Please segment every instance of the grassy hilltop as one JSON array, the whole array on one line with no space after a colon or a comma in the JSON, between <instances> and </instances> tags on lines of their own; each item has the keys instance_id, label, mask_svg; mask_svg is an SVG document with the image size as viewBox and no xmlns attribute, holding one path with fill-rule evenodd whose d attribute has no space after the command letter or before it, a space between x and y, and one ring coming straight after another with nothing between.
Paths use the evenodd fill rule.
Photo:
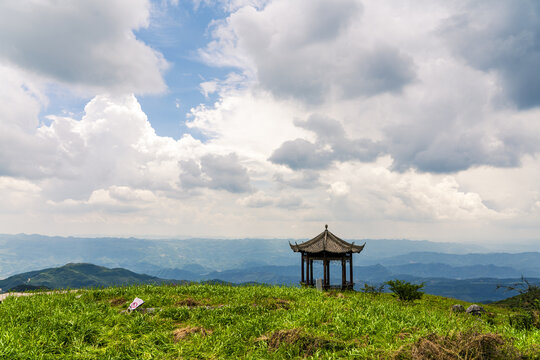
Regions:
<instances>
[{"instance_id":1,"label":"grassy hilltop","mask_svg":"<svg viewBox=\"0 0 540 360\"><path fill-rule=\"evenodd\" d=\"M52 289L74 288L140 284L159 284L167 281L166 280L143 274L138 274L128 270L120 268L111 269L104 267L86 263L70 263L60 267L40 270L28 272L12 276L6 279L0 280L0 288L7 291L17 286L26 287L31 286L42 287Z\"/></svg>"},{"instance_id":2,"label":"grassy hilltop","mask_svg":"<svg viewBox=\"0 0 540 360\"><path fill-rule=\"evenodd\" d=\"M86 290L48 295L40 294L28 297L9 297L0 304L0 359L163 359L220 358L275 359L312 357L316 358L401 359L422 358L433 353L441 359L484 358L496 359L539 358L540 330L522 330L510 325L509 320L512 310L493 306L485 306L488 314L477 317L462 313L452 313L449 308L454 304L470 305L461 301L428 295L412 303L402 302L388 294L376 295L352 292L338 293L324 293L311 289L262 286L247 286L237 287L207 284L195 284L183 286L164 286L146 285ZM154 311L121 313L136 296L146 301L141 308L154 308Z\"/></svg>"}]
</instances>

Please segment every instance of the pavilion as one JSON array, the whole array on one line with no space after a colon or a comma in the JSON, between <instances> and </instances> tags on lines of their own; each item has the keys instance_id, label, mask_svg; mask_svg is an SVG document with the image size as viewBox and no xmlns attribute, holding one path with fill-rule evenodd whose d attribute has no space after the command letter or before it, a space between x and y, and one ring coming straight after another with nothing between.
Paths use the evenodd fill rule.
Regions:
<instances>
[{"instance_id":1,"label":"pavilion","mask_svg":"<svg viewBox=\"0 0 540 360\"><path fill-rule=\"evenodd\" d=\"M353 253L359 253L364 249L365 243L362 245L354 245L354 242L349 243L336 236L328 230L328 225L325 225L325 230L314 238L300 244L289 244L293 252L301 252L301 284L307 286L314 286L313 269L313 261L322 261L323 265L323 289L336 288L336 286L330 286L330 261L341 261L342 269L342 281L341 286L337 288L346 289L353 289L354 284L353 279ZM347 282L346 265L349 261L349 279Z\"/></svg>"}]
</instances>

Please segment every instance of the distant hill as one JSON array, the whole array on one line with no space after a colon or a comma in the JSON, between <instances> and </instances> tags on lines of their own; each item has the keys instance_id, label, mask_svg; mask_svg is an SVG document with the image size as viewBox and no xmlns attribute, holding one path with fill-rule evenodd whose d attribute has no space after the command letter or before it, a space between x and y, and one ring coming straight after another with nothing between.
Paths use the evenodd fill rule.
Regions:
<instances>
[{"instance_id":1,"label":"distant hill","mask_svg":"<svg viewBox=\"0 0 540 360\"><path fill-rule=\"evenodd\" d=\"M128 270L119 268L111 269L104 267L86 263L71 263L60 267L28 272L12 276L6 279L0 281L0 288L6 291L11 289L18 290L24 290L42 288L56 289L63 288L71 288L94 287L120 285L147 283L157 284L167 281L156 277L142 274L138 274Z\"/></svg>"},{"instance_id":2,"label":"distant hill","mask_svg":"<svg viewBox=\"0 0 540 360\"><path fill-rule=\"evenodd\" d=\"M512 268L523 273L529 277L540 276L540 252L502 253L481 253L459 254L454 254L438 252L429 252L423 251L421 252L413 252L396 256L388 257L381 259L374 259L367 257L361 260L366 264L378 263L387 266L392 266L408 264L444 264L452 266L465 266L494 265L500 267Z\"/></svg>"},{"instance_id":3,"label":"distant hill","mask_svg":"<svg viewBox=\"0 0 540 360\"><path fill-rule=\"evenodd\" d=\"M9 289L8 291L13 292L21 292L36 291L40 291L53 290L45 286L37 286L26 284L21 284L16 286Z\"/></svg>"},{"instance_id":4,"label":"distant hill","mask_svg":"<svg viewBox=\"0 0 540 360\"><path fill-rule=\"evenodd\" d=\"M213 271L219 271L265 265L280 266L299 264L298 254L292 253L288 242L300 242L308 239L204 239L200 238L184 239L151 240L147 239L102 237L98 238L58 237L20 234L14 235L0 234L0 279L21 272L42 268L60 266L70 262L83 263L91 263L111 268L120 267L157 276L158 272L164 269L180 269L200 274ZM487 252L488 250L479 246L425 241L371 239L346 239L358 243L368 242L361 256L362 265L375 265L379 259L402 255L413 252L425 251L442 253L463 254L471 252Z\"/></svg>"},{"instance_id":5,"label":"distant hill","mask_svg":"<svg viewBox=\"0 0 540 360\"><path fill-rule=\"evenodd\" d=\"M12 276L4 280L0 280L0 288L5 290L20 291L51 288L49 289L92 287L138 284L183 283L188 281L198 281L202 283L215 283L235 285L250 284L272 284L292 286L298 286L299 278L299 266L266 266L235 269L218 272L210 272L204 275L199 275L185 271L170 271L168 275L180 275L167 279L137 273L121 268L112 269L87 263L69 264L60 267L28 272ZM502 279L489 278L459 279L418 276L406 274L396 274L380 264L373 266L358 266L354 268L356 290L360 290L364 283L377 284L396 278L416 283L425 283L424 291L430 294L448 297L474 302L492 302L507 298L518 292L506 292L496 287L500 285L511 285L520 280L516 278ZM339 283L340 279L338 269L334 268L331 272L331 279L333 283ZM537 283L540 279L530 278ZM183 274L189 276L182 278ZM314 273L317 274L317 266Z\"/></svg>"},{"instance_id":6,"label":"distant hill","mask_svg":"<svg viewBox=\"0 0 540 360\"><path fill-rule=\"evenodd\" d=\"M0 279L20 273L27 272L14 280L10 278L0 281L0 287L4 289L19 285L47 286L52 288L65 287L97 286L147 281L160 281L164 279L194 281L205 281L215 279L237 284L254 283L297 285L300 277L300 255L291 251L288 242L303 241L296 239L210 239L154 240L130 238L98 238L50 237L39 235L0 235ZM512 295L496 289L497 285L517 280L522 276L529 278L540 278L540 252L487 253L488 249L473 245L427 241L348 239L357 243L367 242L364 252L354 255L354 281L361 287L364 282L375 284L398 278L410 281L426 282L426 292L472 301L496 301ZM71 271L36 275L35 269L61 267L67 263L89 263L115 270L125 269L126 273L117 273L109 277L105 271L96 276L90 269L78 273ZM332 282L340 282L340 264L332 264L331 269ZM314 277L322 277L321 264L314 264ZM139 278L141 273L148 274L150 279ZM528 249L538 249L532 245ZM9 286L1 284L9 282Z\"/></svg>"}]
</instances>

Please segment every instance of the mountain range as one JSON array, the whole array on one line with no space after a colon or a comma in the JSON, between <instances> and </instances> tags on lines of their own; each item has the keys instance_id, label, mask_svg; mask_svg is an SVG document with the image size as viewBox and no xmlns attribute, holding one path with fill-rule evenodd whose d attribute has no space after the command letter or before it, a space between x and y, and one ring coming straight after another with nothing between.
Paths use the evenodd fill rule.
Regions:
<instances>
[{"instance_id":1,"label":"mountain range","mask_svg":"<svg viewBox=\"0 0 540 360\"><path fill-rule=\"evenodd\" d=\"M129 238L95 238L53 237L20 234L16 235L0 235L0 279L16 274L46 268L60 267L67 263L90 263L109 268L122 268L138 274L146 274L159 280L164 279L196 281L219 280L235 283L257 282L261 283L298 285L300 273L300 256L290 250L289 244L303 240L271 239L251 239L221 240L217 239L153 240ZM363 283L378 284L396 278L425 283L427 292L473 301L490 301L503 299L509 295L495 289L498 284L515 282L522 276L531 279L540 277L540 252L522 252L518 253L498 252L485 252L484 248L474 245L404 240L351 240L357 243L367 243L364 251L354 257L355 282L361 287ZM331 268L331 280L339 283L340 268L335 264ZM316 263L314 269L316 278L323 273Z\"/></svg>"},{"instance_id":2,"label":"mountain range","mask_svg":"<svg viewBox=\"0 0 540 360\"><path fill-rule=\"evenodd\" d=\"M122 268L109 269L105 267L85 263L77 264L70 263L58 268L50 268L28 272L12 276L0 281L0 289L7 291L18 291L48 289L56 289L115 286L133 284L159 284L168 283L181 284L186 283L185 279L179 280L164 279L143 274L138 274ZM427 293L474 302L491 302L504 299L516 294L516 292L506 292L498 289L499 284L504 286L516 283L520 279L501 279L485 278L461 280L438 278L420 278L408 276L397 276L401 279L417 283L424 282L423 290ZM245 284L262 283L298 286L293 267L271 267L269 268L255 268L240 270L230 270L218 273L210 273L200 282L214 282L234 284ZM364 282L356 282L355 290L360 290ZM540 279L529 279L535 282L540 281ZM360 267L355 270L366 270ZM332 279L337 282L337 277Z\"/></svg>"}]
</instances>

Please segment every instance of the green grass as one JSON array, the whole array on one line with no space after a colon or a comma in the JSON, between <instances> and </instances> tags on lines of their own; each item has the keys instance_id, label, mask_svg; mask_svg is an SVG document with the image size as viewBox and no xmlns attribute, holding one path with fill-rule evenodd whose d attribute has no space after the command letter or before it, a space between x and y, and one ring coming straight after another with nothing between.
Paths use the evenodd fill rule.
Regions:
<instances>
[{"instance_id":1,"label":"green grass","mask_svg":"<svg viewBox=\"0 0 540 360\"><path fill-rule=\"evenodd\" d=\"M407 349L420 339L434 333L441 335L464 333L468 331L499 334L522 353L534 358L540 342L540 330L520 330L510 327L508 319L513 310L491 306L484 306L491 316L474 317L464 313L455 314L450 311L451 305L458 303L466 307L470 304L461 301L428 295L413 303L401 302L388 294L376 295L346 291L343 298L336 293L322 293L315 290L283 287L253 286L238 287L194 284L183 286L158 286L146 285L87 290L49 295L40 294L29 297L8 297L0 306L0 359L163 359L220 358L274 359L312 357L317 358L355 358L364 359L391 358L400 348ZM136 296L146 301L142 307L157 308L155 313L121 313ZM194 332L175 342L174 330L188 327L206 330ZM279 335L277 331L300 329Z\"/></svg>"}]
</instances>

